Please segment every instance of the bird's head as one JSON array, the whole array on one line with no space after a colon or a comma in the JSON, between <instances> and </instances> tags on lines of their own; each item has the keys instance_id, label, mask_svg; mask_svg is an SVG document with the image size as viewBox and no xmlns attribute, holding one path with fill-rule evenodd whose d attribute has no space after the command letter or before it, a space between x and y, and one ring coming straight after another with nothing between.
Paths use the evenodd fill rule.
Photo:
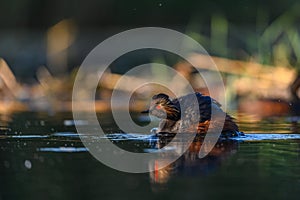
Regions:
<instances>
[{"instance_id":1,"label":"bird's head","mask_svg":"<svg viewBox=\"0 0 300 200\"><path fill-rule=\"evenodd\" d=\"M144 111L141 113L150 113L150 114L159 118L166 119L168 119L176 121L180 119L180 112L179 108L176 107L170 99L169 96L163 93L161 93L156 95L155 95L152 97L149 110Z\"/></svg>"}]
</instances>

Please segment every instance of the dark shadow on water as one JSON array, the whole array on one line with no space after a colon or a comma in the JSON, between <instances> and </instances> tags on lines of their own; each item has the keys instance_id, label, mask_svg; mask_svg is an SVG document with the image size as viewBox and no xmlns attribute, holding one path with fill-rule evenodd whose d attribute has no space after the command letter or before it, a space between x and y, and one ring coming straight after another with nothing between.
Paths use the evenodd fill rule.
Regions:
<instances>
[{"instance_id":1,"label":"dark shadow on water","mask_svg":"<svg viewBox=\"0 0 300 200\"><path fill-rule=\"evenodd\" d=\"M149 173L152 189L152 190L156 192L164 190L168 182L173 179L171 178L185 176L183 177L206 176L215 171L221 166L222 162L232 155L236 153L240 142L235 140L221 138L215 145L212 150L208 155L203 158L199 158L199 153L204 141L204 136L196 136L196 137L187 150L183 155L174 162L166 167L153 171ZM155 145L155 148L161 149L170 142L174 138L171 136L160 136ZM156 160L152 163L148 164L154 166L150 167L156 169L169 160L165 159L160 159Z\"/></svg>"}]
</instances>

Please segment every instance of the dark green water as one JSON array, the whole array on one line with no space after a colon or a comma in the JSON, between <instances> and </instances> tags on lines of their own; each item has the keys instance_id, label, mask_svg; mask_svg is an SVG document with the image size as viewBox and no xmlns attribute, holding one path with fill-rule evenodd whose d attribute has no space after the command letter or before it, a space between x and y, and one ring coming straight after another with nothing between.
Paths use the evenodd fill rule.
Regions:
<instances>
[{"instance_id":1,"label":"dark green water","mask_svg":"<svg viewBox=\"0 0 300 200\"><path fill-rule=\"evenodd\" d=\"M0 199L70 199L74 200L81 199L170 199L299 199L300 191L300 141L298 125L283 119L264 120L258 123L240 122L241 129L249 134L242 138L220 141L209 155L203 159L197 159L197 151L202 142L195 142L183 156L165 169L150 173L134 174L119 172L104 165L93 157L82 144L71 121L71 113L62 113L49 116L44 113L18 113L10 115L1 115L0 126ZM128 137L121 140L116 140L116 144L135 150L156 148L146 140L132 140ZM121 132L114 125L110 117L102 114L101 121L107 133ZM158 160L148 165L155 165L165 161ZM111 137L120 139L120 135L115 134ZM142 137L140 134L135 137ZM139 121L139 117L134 120Z\"/></svg>"}]
</instances>

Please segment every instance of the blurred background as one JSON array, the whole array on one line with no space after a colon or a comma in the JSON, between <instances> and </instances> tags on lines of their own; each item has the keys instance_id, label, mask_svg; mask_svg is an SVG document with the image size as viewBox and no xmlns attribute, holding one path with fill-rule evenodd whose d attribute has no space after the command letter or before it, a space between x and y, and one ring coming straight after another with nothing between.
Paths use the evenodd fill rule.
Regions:
<instances>
[{"instance_id":1,"label":"blurred background","mask_svg":"<svg viewBox=\"0 0 300 200\"><path fill-rule=\"evenodd\" d=\"M275 1L241 0L237 1L227 0L87 0L83 1L75 0L1 0L0 5L0 188L0 200L7 199L146 199L299 199L300 177L300 144L299 140L300 102L300 2L296 0ZM241 131L246 132L245 136L227 139L221 138L209 155L201 160L198 155L204 138L196 138L187 151L175 162L163 169L157 170L168 158L156 159L148 163L153 172L138 174L123 173L108 167L93 157L82 143L80 137L86 133L78 131L75 126L94 128L87 119L74 120L72 109L72 95L73 85L78 69L89 52L104 40L116 34L129 29L149 26L169 28L190 36L205 48L219 69L225 85L227 112L235 117ZM125 114L122 119L133 131L127 131L118 126L110 111L112 93L121 77L124 82L118 87L120 97L117 108L126 112L128 105L124 105L124 96L134 90L130 100L131 120L142 126L150 125L157 126L158 121L140 113L148 106L149 100L154 93L165 92L174 97L172 89L184 91L185 85L163 68L151 65L138 76L126 73L136 66L148 63L157 63L170 66L189 81L195 90L209 95L205 82L197 72L197 68L207 79L212 68L206 61L209 57L202 54L190 55L198 66L193 66L175 54L153 49L132 51L121 56L108 67L97 88L95 105L98 119L107 137L103 137L96 131L92 135L87 131L92 143L100 146L99 152L111 143L131 152L160 152L160 148L169 142L168 138L154 139L149 130L138 131ZM145 80L162 80L171 84L170 89L154 84L134 88ZM177 154L182 151L182 140L178 139L165 151ZM81 111L88 111L89 101L75 107ZM111 150L111 156L118 152Z\"/></svg>"},{"instance_id":2,"label":"blurred background","mask_svg":"<svg viewBox=\"0 0 300 200\"><path fill-rule=\"evenodd\" d=\"M180 1L163 0L139 1L103 0L73 1L69 0L57 1L13 0L0 2L0 112L29 111L70 111L72 90L74 80L77 70L87 55L94 47L107 38L122 31L137 27L154 26L169 28L176 30L188 35L200 43L212 57L222 74L226 88L226 98L229 109L238 113L258 118L268 116L274 116L290 114L296 115L298 110L300 79L299 75L300 63L300 38L299 34L300 4L297 0L282 1L275 4L271 1L255 1L245 0L236 2L219 0L211 1L198 1L194 0ZM203 71L209 70L209 66L205 66L201 61L204 55L194 55L194 59L199 62L199 66L192 66L175 55L161 51L150 50L132 52L121 57L112 63L106 77L98 87L96 107L98 111L108 110L110 105L110 96L115 84L123 74L135 66L146 63L153 62L165 64L173 67L191 82L195 90L208 94L205 84L196 76L194 67ZM135 105L130 108L139 110L146 106L150 95L162 89L154 86L137 92ZM152 70L151 76L161 76L161 72ZM139 81L132 77L127 77L133 81ZM129 86L125 86L124 93Z\"/></svg>"}]
</instances>

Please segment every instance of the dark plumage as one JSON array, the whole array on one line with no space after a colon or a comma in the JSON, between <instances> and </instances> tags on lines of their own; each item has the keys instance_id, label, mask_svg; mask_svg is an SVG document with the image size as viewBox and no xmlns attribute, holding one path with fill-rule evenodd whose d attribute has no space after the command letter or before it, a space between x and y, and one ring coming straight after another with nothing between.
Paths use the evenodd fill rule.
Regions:
<instances>
[{"instance_id":1,"label":"dark plumage","mask_svg":"<svg viewBox=\"0 0 300 200\"><path fill-rule=\"evenodd\" d=\"M224 124L221 124L217 121L211 125L216 125L223 126L222 133L234 133L234 134L238 132L238 127L231 116L230 116L223 111L220 104L209 96L205 96L199 93L190 94L171 100L168 95L161 93L153 96L151 101L149 110L143 112L148 113L161 119L157 132L176 133L178 132L180 127L187 131L190 130L192 131L197 130L197 133L202 134L206 133L211 122L211 113L212 107L217 113L221 113L224 117L225 114L225 120ZM195 109L197 105L199 109L200 116L196 114ZM182 115L182 111L186 112ZM180 106L183 106L182 110ZM196 122L196 124L192 122Z\"/></svg>"}]
</instances>

